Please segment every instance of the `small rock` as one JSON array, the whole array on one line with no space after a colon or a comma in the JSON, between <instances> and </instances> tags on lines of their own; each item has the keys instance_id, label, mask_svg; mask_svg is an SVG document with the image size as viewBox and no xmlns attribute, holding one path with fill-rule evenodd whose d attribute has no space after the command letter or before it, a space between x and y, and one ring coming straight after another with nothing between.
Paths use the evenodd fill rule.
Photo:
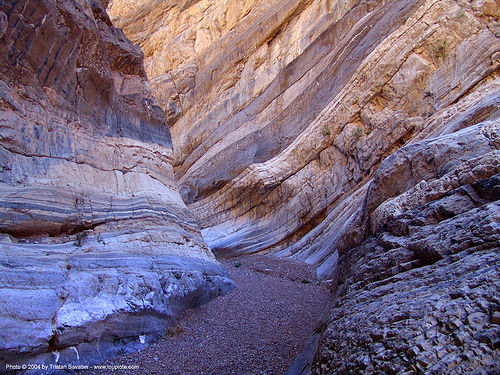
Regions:
<instances>
[{"instance_id":1,"label":"small rock","mask_svg":"<svg viewBox=\"0 0 500 375\"><path fill-rule=\"evenodd\" d=\"M8 26L8 22L7 15L3 12L0 11L0 39L2 39L4 35L7 30Z\"/></svg>"},{"instance_id":2,"label":"small rock","mask_svg":"<svg viewBox=\"0 0 500 375\"><path fill-rule=\"evenodd\" d=\"M414 346L407 349L407 355L411 357L415 357L420 353L420 349L418 347Z\"/></svg>"},{"instance_id":3,"label":"small rock","mask_svg":"<svg viewBox=\"0 0 500 375\"><path fill-rule=\"evenodd\" d=\"M429 366L431 362L430 358L428 356L422 355L423 356L419 356L417 359L418 364L425 368Z\"/></svg>"},{"instance_id":4,"label":"small rock","mask_svg":"<svg viewBox=\"0 0 500 375\"><path fill-rule=\"evenodd\" d=\"M493 350L500 348L500 329L497 327L488 330L477 335L476 339L482 343L486 344Z\"/></svg>"},{"instance_id":5,"label":"small rock","mask_svg":"<svg viewBox=\"0 0 500 375\"><path fill-rule=\"evenodd\" d=\"M468 336L466 332L464 331L459 331L454 334L455 341L457 345L463 345L466 340Z\"/></svg>"},{"instance_id":6,"label":"small rock","mask_svg":"<svg viewBox=\"0 0 500 375\"><path fill-rule=\"evenodd\" d=\"M498 311L496 311L492 313L491 318L491 323L493 324L500 325L500 312Z\"/></svg>"},{"instance_id":7,"label":"small rock","mask_svg":"<svg viewBox=\"0 0 500 375\"><path fill-rule=\"evenodd\" d=\"M447 349L446 348L442 346L439 346L435 348L437 357L440 359L444 358L448 353Z\"/></svg>"}]
</instances>

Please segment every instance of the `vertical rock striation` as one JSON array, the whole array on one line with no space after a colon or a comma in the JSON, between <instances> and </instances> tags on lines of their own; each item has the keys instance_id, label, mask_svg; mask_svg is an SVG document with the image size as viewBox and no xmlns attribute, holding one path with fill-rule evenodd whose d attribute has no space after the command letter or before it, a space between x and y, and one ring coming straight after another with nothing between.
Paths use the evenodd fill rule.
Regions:
<instances>
[{"instance_id":1,"label":"vertical rock striation","mask_svg":"<svg viewBox=\"0 0 500 375\"><path fill-rule=\"evenodd\" d=\"M143 55L140 48L130 43L121 31L113 27L100 0L6 0L0 4L0 243L0 364L45 363L59 364L95 361L130 347L137 347L161 335L182 309L200 304L232 288L232 283L202 239L197 222L180 197L173 178L171 137L163 112L151 94L142 63Z\"/></svg>"}]
</instances>

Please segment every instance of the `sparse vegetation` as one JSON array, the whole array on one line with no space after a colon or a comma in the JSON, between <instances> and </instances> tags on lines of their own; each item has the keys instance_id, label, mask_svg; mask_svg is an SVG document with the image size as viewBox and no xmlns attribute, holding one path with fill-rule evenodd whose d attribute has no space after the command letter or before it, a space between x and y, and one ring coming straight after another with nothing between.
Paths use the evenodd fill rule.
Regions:
<instances>
[{"instance_id":1,"label":"sparse vegetation","mask_svg":"<svg viewBox=\"0 0 500 375\"><path fill-rule=\"evenodd\" d=\"M102 235L100 234L101 233L97 234L96 238L97 242L102 244L104 245L106 244L103 238L102 239Z\"/></svg>"},{"instance_id":2,"label":"sparse vegetation","mask_svg":"<svg viewBox=\"0 0 500 375\"><path fill-rule=\"evenodd\" d=\"M166 337L174 337L179 336L183 333L184 329L184 327L183 323L180 324L175 327L176 328L170 327L168 328L166 333Z\"/></svg>"},{"instance_id":3,"label":"sparse vegetation","mask_svg":"<svg viewBox=\"0 0 500 375\"><path fill-rule=\"evenodd\" d=\"M322 130L322 134L325 136L330 136L331 134L331 130L326 126L328 125L325 125Z\"/></svg>"},{"instance_id":4,"label":"sparse vegetation","mask_svg":"<svg viewBox=\"0 0 500 375\"><path fill-rule=\"evenodd\" d=\"M448 56L449 50L449 42L443 39L439 39L441 40L436 41L433 47L432 48L432 52L435 58L444 58Z\"/></svg>"},{"instance_id":5,"label":"sparse vegetation","mask_svg":"<svg viewBox=\"0 0 500 375\"><path fill-rule=\"evenodd\" d=\"M240 264L242 263L238 262L234 264L234 267L238 268L242 265Z\"/></svg>"},{"instance_id":6,"label":"sparse vegetation","mask_svg":"<svg viewBox=\"0 0 500 375\"><path fill-rule=\"evenodd\" d=\"M81 232L77 234L76 237L75 241L73 242L73 246L77 247L81 247L82 245L83 240L87 237L88 233L86 232Z\"/></svg>"},{"instance_id":7,"label":"sparse vegetation","mask_svg":"<svg viewBox=\"0 0 500 375\"><path fill-rule=\"evenodd\" d=\"M366 129L365 130L365 135L368 136L371 134L372 130L368 128Z\"/></svg>"},{"instance_id":8,"label":"sparse vegetation","mask_svg":"<svg viewBox=\"0 0 500 375\"><path fill-rule=\"evenodd\" d=\"M354 135L354 137L357 139L361 138L361 137L363 133L363 128L359 127L355 130Z\"/></svg>"},{"instance_id":9,"label":"sparse vegetation","mask_svg":"<svg viewBox=\"0 0 500 375\"><path fill-rule=\"evenodd\" d=\"M345 0L343 1L338 3L340 7L344 9L345 10L349 10L350 8L350 7L347 1Z\"/></svg>"},{"instance_id":10,"label":"sparse vegetation","mask_svg":"<svg viewBox=\"0 0 500 375\"><path fill-rule=\"evenodd\" d=\"M465 14L465 10L462 8L460 8L456 13L454 17L455 19L459 19L463 17Z\"/></svg>"},{"instance_id":11,"label":"sparse vegetation","mask_svg":"<svg viewBox=\"0 0 500 375\"><path fill-rule=\"evenodd\" d=\"M304 278L301 282L304 284L308 284L311 282L309 280L305 279Z\"/></svg>"}]
</instances>

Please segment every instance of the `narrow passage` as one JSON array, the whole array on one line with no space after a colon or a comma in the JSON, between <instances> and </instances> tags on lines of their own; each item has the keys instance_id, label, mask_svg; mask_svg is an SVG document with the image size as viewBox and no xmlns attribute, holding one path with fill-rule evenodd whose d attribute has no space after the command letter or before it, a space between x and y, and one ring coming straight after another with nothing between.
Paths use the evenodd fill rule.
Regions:
<instances>
[{"instance_id":1,"label":"narrow passage","mask_svg":"<svg viewBox=\"0 0 500 375\"><path fill-rule=\"evenodd\" d=\"M127 374L143 374L194 375L207 374L214 375L237 374L255 375L259 374L274 375L282 375L292 363L326 312L330 293L326 286L317 283L315 269L301 262L269 256L255 255L238 258L221 259L238 288L198 308L185 311L169 331L165 337L142 351L113 358L104 363L110 365L139 365L137 371L127 370ZM89 374L116 374L121 371L85 371Z\"/></svg>"}]
</instances>

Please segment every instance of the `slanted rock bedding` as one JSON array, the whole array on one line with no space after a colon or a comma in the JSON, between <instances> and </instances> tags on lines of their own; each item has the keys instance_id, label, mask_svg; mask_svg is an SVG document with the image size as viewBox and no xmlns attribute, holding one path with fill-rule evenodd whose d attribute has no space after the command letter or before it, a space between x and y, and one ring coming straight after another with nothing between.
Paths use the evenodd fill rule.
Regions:
<instances>
[{"instance_id":1,"label":"slanted rock bedding","mask_svg":"<svg viewBox=\"0 0 500 375\"><path fill-rule=\"evenodd\" d=\"M307 335L298 329L292 341L272 330L272 322L295 327L305 321L306 307L280 317L278 311L289 311L288 295L326 316L293 368L319 374L494 374L499 372L499 271L500 207L498 189L500 157L500 14L497 0L220 0L7 0L0 3L0 364L99 362L118 353L143 348L165 334L181 313L235 288L227 271L214 257L242 257L238 269L224 261L238 281L240 288L206 308L185 315L187 333L159 343L154 349L177 361L170 367L187 372L182 352L203 353L194 338L209 330L219 343L210 357L202 357L198 371L233 371L245 352L252 353L250 371L283 372ZM266 321L258 314L248 321L263 325L262 333L248 326L234 357L224 357L220 349L241 341L228 333L235 325L216 320L225 312L239 322L246 304L255 311L264 306ZM320 307L322 288L294 280L305 271L290 260L305 262L332 287L331 305ZM161 372L153 352L142 351L149 370ZM276 350L267 349L260 363L257 342L267 347L277 337ZM263 269L254 254L280 256L285 264L267 257ZM183 347L170 356L173 340ZM261 281L273 290L254 289Z\"/></svg>"},{"instance_id":2,"label":"slanted rock bedding","mask_svg":"<svg viewBox=\"0 0 500 375\"><path fill-rule=\"evenodd\" d=\"M180 197L173 177L171 137L164 114L151 93L142 63L143 52L128 40L121 31L113 27L102 4L94 0L7 0L0 3L0 372L10 365L70 364L102 361L126 347L141 346L141 335L148 343L163 335L168 327L183 309L198 305L230 290L234 285L202 239L199 225Z\"/></svg>"},{"instance_id":3,"label":"slanted rock bedding","mask_svg":"<svg viewBox=\"0 0 500 375\"><path fill-rule=\"evenodd\" d=\"M489 119L498 124L493 114L498 110L498 77L500 42L498 5L495 1L415 0L378 1L310 0L265 1L249 0L243 2L207 0L194 2L143 1L140 6L130 6L131 0L112 0L108 7L113 23L144 50L146 71L162 107L169 115L174 146L174 168L181 195L201 225L203 236L212 250L222 255L235 255L264 251L302 260L317 267L322 278L331 278L335 273L339 252L360 243L364 237L357 228L367 187L382 161L406 144L454 132ZM395 185L404 181L404 177L395 176ZM446 158L445 148L438 153ZM450 154L450 161L458 157Z\"/></svg>"}]
</instances>

